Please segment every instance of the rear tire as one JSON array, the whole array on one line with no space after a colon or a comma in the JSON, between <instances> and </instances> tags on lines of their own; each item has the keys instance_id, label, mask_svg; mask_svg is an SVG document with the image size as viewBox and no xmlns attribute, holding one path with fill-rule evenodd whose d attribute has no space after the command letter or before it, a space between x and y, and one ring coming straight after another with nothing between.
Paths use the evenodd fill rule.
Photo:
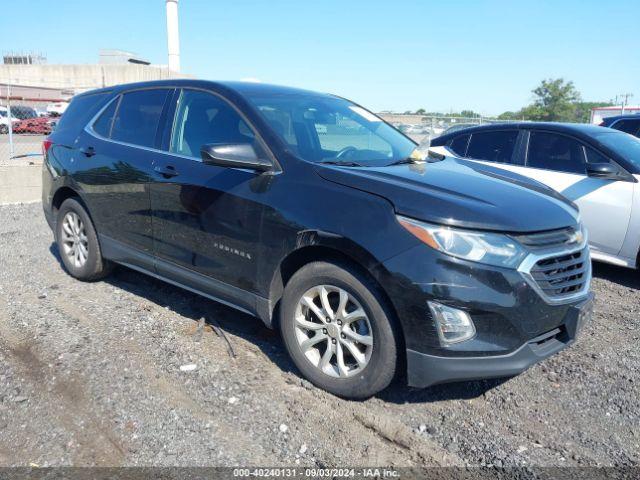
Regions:
<instances>
[{"instance_id":1,"label":"rear tire","mask_svg":"<svg viewBox=\"0 0 640 480\"><path fill-rule=\"evenodd\" d=\"M69 198L63 202L57 214L56 231L56 241L61 259L67 271L75 278L85 281L93 281L101 279L108 275L113 270L113 265L102 257L100 248L95 228L87 212L80 202L73 198Z\"/></svg>"},{"instance_id":2,"label":"rear tire","mask_svg":"<svg viewBox=\"0 0 640 480\"><path fill-rule=\"evenodd\" d=\"M280 328L285 345L293 361L302 374L315 385L340 397L356 399L368 398L386 388L394 378L398 362L398 334L392 322L390 313L378 299L381 295L376 285L362 274L348 266L325 262L313 262L303 267L291 277L285 288L281 303L280 316Z\"/></svg>"}]
</instances>

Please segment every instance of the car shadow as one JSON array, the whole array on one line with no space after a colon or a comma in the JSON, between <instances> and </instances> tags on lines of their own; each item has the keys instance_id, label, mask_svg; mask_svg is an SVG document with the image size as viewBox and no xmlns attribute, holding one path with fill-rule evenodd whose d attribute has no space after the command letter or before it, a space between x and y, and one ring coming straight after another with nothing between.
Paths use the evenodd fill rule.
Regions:
<instances>
[{"instance_id":1,"label":"car shadow","mask_svg":"<svg viewBox=\"0 0 640 480\"><path fill-rule=\"evenodd\" d=\"M58 263L61 269L62 268L67 274L67 272L62 261L58 248L55 242L52 242L49 248L49 251Z\"/></svg>"},{"instance_id":2,"label":"car shadow","mask_svg":"<svg viewBox=\"0 0 640 480\"><path fill-rule=\"evenodd\" d=\"M225 305L172 285L150 276L125 267L119 266L103 281L111 285L152 302L162 308L167 308L181 316L194 321L204 318L206 323L212 327L219 326L225 334L243 338L257 346L283 372L292 373L303 379L288 355L278 332L267 327L260 319L236 310ZM394 404L419 403L427 403L451 400L461 400L477 398L509 379L502 379L462 382L440 385L423 389L407 388L405 375L401 375L386 389L375 397ZM55 243L51 243L49 250L60 266L66 272ZM233 348L234 339L228 337Z\"/></svg>"},{"instance_id":3,"label":"car shadow","mask_svg":"<svg viewBox=\"0 0 640 480\"><path fill-rule=\"evenodd\" d=\"M379 393L376 397L387 402L397 404L430 403L452 400L468 400L480 397L489 391L501 385L511 378L500 378L498 379L493 379L442 384L420 389L409 387L406 384L406 380L400 379L396 380L390 387Z\"/></svg>"},{"instance_id":4,"label":"car shadow","mask_svg":"<svg viewBox=\"0 0 640 480\"><path fill-rule=\"evenodd\" d=\"M124 267L118 267L113 274L103 281L135 295L146 299L161 307L166 308L181 316L197 322L204 317L206 324L212 327L215 332L216 326L223 330L233 349L235 344L233 336L240 337L254 344L272 361L284 372L291 372L296 370L289 358L276 331L267 327L261 320L257 318L227 306L149 276Z\"/></svg>"},{"instance_id":5,"label":"car shadow","mask_svg":"<svg viewBox=\"0 0 640 480\"><path fill-rule=\"evenodd\" d=\"M610 281L635 290L640 290L640 274L637 270L594 261L592 273L593 277Z\"/></svg>"},{"instance_id":6,"label":"car shadow","mask_svg":"<svg viewBox=\"0 0 640 480\"><path fill-rule=\"evenodd\" d=\"M295 367L289 358L278 334L275 330L269 328L259 319L222 304L170 284L150 276L122 266L118 266L113 273L103 280L106 283L152 302L160 307L169 309L181 316L194 321L204 318L207 325L213 328L219 326L227 336L233 348L235 341L228 335L240 337L253 343L281 369L285 372L295 372ZM51 243L49 250L52 255L58 262L61 268L66 272L55 243Z\"/></svg>"}]
</instances>

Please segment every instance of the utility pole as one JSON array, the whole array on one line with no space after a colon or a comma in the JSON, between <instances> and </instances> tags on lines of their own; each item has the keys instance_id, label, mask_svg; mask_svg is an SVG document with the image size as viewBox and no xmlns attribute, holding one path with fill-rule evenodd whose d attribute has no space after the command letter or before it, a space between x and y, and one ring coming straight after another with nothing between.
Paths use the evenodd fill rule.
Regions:
<instances>
[{"instance_id":1,"label":"utility pole","mask_svg":"<svg viewBox=\"0 0 640 480\"><path fill-rule=\"evenodd\" d=\"M12 159L14 155L13 134L12 127L12 123L11 100L11 90L10 79L7 85L7 106L8 128L8 139L10 152L9 153L9 159Z\"/></svg>"},{"instance_id":2,"label":"utility pole","mask_svg":"<svg viewBox=\"0 0 640 480\"><path fill-rule=\"evenodd\" d=\"M628 99L634 96L630 93L626 93L624 94L620 94L620 96L622 100L621 106L622 106L621 110L621 114L624 114L626 104L627 106L628 104Z\"/></svg>"}]
</instances>

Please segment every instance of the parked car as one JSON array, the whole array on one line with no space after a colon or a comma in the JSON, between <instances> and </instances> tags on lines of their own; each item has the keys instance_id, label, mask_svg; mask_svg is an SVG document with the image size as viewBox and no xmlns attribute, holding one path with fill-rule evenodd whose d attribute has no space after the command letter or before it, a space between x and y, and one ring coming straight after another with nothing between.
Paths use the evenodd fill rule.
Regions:
<instances>
[{"instance_id":1,"label":"parked car","mask_svg":"<svg viewBox=\"0 0 640 480\"><path fill-rule=\"evenodd\" d=\"M430 143L435 147L444 147L459 156L521 174L536 180L556 190L579 205L582 219L588 230L592 257L597 260L637 269L640 249L640 139L618 131L591 125L551 123L518 123L480 126L440 137Z\"/></svg>"},{"instance_id":2,"label":"parked car","mask_svg":"<svg viewBox=\"0 0 640 480\"><path fill-rule=\"evenodd\" d=\"M409 124L404 132L404 133L409 134L419 134L428 133L428 130L425 125L415 124Z\"/></svg>"},{"instance_id":3,"label":"parked car","mask_svg":"<svg viewBox=\"0 0 640 480\"><path fill-rule=\"evenodd\" d=\"M13 116L20 120L24 120L28 119L37 118L38 115L35 109L31 107L19 105L11 106L12 114Z\"/></svg>"},{"instance_id":4,"label":"parked car","mask_svg":"<svg viewBox=\"0 0 640 480\"><path fill-rule=\"evenodd\" d=\"M47 105L46 110L49 115L56 116L60 116L65 112L67 107L68 107L68 103L66 102L56 102Z\"/></svg>"},{"instance_id":5,"label":"parked car","mask_svg":"<svg viewBox=\"0 0 640 480\"><path fill-rule=\"evenodd\" d=\"M269 326L279 328L286 348L299 371L318 386L343 397L360 398L376 394L406 368L409 385L420 387L451 381L514 375L571 344L591 312L589 252L575 206L552 190L515 174L453 158L431 163L415 163L411 156L416 144L363 107L338 97L290 88L251 83L218 83L195 80L169 80L111 87L77 96L43 146L43 207L65 268L74 278L90 281L105 277L116 262L261 318ZM332 136L319 135L317 125L331 126ZM360 129L342 127L356 121Z\"/></svg>"},{"instance_id":6,"label":"parked car","mask_svg":"<svg viewBox=\"0 0 640 480\"><path fill-rule=\"evenodd\" d=\"M640 138L640 114L629 114L627 115L621 115L604 118L600 125L601 126L612 128L635 136Z\"/></svg>"},{"instance_id":7,"label":"parked car","mask_svg":"<svg viewBox=\"0 0 640 480\"><path fill-rule=\"evenodd\" d=\"M444 135L452 133L468 128L473 127L478 125L479 124L467 123L458 123L450 126L444 130L442 134Z\"/></svg>"},{"instance_id":8,"label":"parked car","mask_svg":"<svg viewBox=\"0 0 640 480\"><path fill-rule=\"evenodd\" d=\"M0 134L7 134L9 130L9 124L13 125L20 120L14 117L13 111L10 119L8 113L8 109L5 107L0 107Z\"/></svg>"},{"instance_id":9,"label":"parked car","mask_svg":"<svg viewBox=\"0 0 640 480\"><path fill-rule=\"evenodd\" d=\"M36 117L23 120L21 120L14 124L13 131L18 134L35 134L46 135L50 134L57 122L56 120L49 117Z\"/></svg>"}]
</instances>

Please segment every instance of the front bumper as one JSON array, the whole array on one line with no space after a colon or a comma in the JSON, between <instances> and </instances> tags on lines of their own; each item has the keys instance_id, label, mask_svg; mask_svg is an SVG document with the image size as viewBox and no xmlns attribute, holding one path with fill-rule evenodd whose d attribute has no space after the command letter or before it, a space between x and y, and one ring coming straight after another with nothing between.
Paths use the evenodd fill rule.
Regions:
<instances>
[{"instance_id":1,"label":"front bumper","mask_svg":"<svg viewBox=\"0 0 640 480\"><path fill-rule=\"evenodd\" d=\"M441 254L428 247L418 246L384 262L377 277L388 293L402 326L406 346L408 383L412 386L423 387L440 383L517 375L537 362L554 354L573 343L578 332L590 314L593 297L587 286L574 297L561 303L550 302L545 299L522 272L464 261ZM428 301L435 301L467 312L474 322L476 334L472 339L452 345L441 345L433 319L428 307Z\"/></svg>"},{"instance_id":2,"label":"front bumper","mask_svg":"<svg viewBox=\"0 0 640 480\"><path fill-rule=\"evenodd\" d=\"M573 343L579 332L590 319L592 310L593 296L591 292L586 300L575 306L570 310L564 323L558 327L529 341L514 351L504 355L473 357L446 357L427 354L407 349L408 382L410 386L421 388L442 383L514 376L521 373L536 363L555 354Z\"/></svg>"}]
</instances>

